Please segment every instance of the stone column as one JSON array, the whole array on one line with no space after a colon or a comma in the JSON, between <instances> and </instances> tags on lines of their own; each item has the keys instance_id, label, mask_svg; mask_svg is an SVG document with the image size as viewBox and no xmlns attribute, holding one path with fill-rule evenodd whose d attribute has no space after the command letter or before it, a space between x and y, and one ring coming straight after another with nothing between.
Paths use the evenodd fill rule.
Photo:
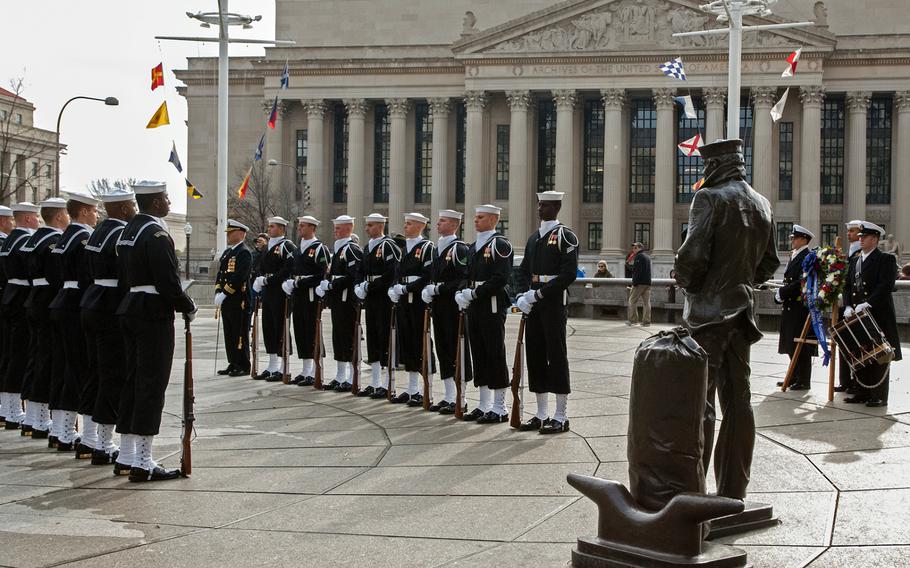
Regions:
<instances>
[{"instance_id":1,"label":"stone column","mask_svg":"<svg viewBox=\"0 0 910 568\"><path fill-rule=\"evenodd\" d=\"M706 144L724 138L725 107L726 95L726 89L722 88L707 88L703 90L703 96L706 106Z\"/></svg>"},{"instance_id":2,"label":"stone column","mask_svg":"<svg viewBox=\"0 0 910 568\"><path fill-rule=\"evenodd\" d=\"M308 153L306 178L310 204L309 211L304 210L322 221L322 238L325 239L331 236L331 223L326 223L330 215L329 206L332 200L331 190L325 166L325 139L324 116L328 108L324 100L320 99L302 100L308 117L307 133Z\"/></svg>"},{"instance_id":3,"label":"stone column","mask_svg":"<svg viewBox=\"0 0 910 568\"><path fill-rule=\"evenodd\" d=\"M871 99L870 92L849 92L847 96L848 118L847 128L846 155L847 161L846 165L845 212L847 220L858 219L865 219L866 213L866 197L867 179L866 175L867 115Z\"/></svg>"},{"instance_id":4,"label":"stone column","mask_svg":"<svg viewBox=\"0 0 910 568\"><path fill-rule=\"evenodd\" d=\"M800 87L800 99L802 103L802 108L800 175L800 224L804 226L820 237L820 151L821 107L824 96L824 88L819 85Z\"/></svg>"},{"instance_id":5,"label":"stone column","mask_svg":"<svg viewBox=\"0 0 910 568\"><path fill-rule=\"evenodd\" d=\"M628 192L623 183L623 166L628 157L628 149L623 142L623 108L626 102L625 89L605 89L601 91L604 104L604 168L602 222L602 242L601 257L622 257L624 253L623 239L628 197Z\"/></svg>"},{"instance_id":6,"label":"stone column","mask_svg":"<svg viewBox=\"0 0 910 568\"><path fill-rule=\"evenodd\" d=\"M891 155L896 158L896 174L892 189L891 223L894 228L890 230L901 243L905 251L910 242L910 159L906 159L910 154L910 91L895 92L894 101L894 115L897 119L897 128L896 147Z\"/></svg>"},{"instance_id":7,"label":"stone column","mask_svg":"<svg viewBox=\"0 0 910 568\"><path fill-rule=\"evenodd\" d=\"M674 134L674 105L675 89L669 88L653 89L653 97L657 114L656 125L656 141L655 158L656 162L653 239L651 244L654 255L673 255L673 206L675 198L675 152L677 152Z\"/></svg>"},{"instance_id":8,"label":"stone column","mask_svg":"<svg viewBox=\"0 0 910 568\"><path fill-rule=\"evenodd\" d=\"M755 190L774 204L776 200L774 193L774 169L772 135L773 122L770 115L770 109L775 103L777 89L773 87L760 87L752 89L751 93L754 105L753 120L753 167L752 184Z\"/></svg>"},{"instance_id":9,"label":"stone column","mask_svg":"<svg viewBox=\"0 0 910 568\"><path fill-rule=\"evenodd\" d=\"M574 111L578 96L574 90L553 90L556 113L556 123L555 190L566 192L559 217L561 222L581 233L579 223L580 191L573 185L574 171L575 143L575 128Z\"/></svg>"},{"instance_id":10,"label":"stone column","mask_svg":"<svg viewBox=\"0 0 910 568\"><path fill-rule=\"evenodd\" d=\"M283 155L283 146L285 102L279 99L275 129L266 129L265 138L264 158L273 159L279 162L288 162ZM296 176L285 166L269 168L272 172L271 178L279 181L278 186L280 191L289 191L293 195L292 188L296 187ZM262 104L265 117L267 121L275 99L265 99ZM286 181L292 179L291 184Z\"/></svg>"},{"instance_id":11,"label":"stone column","mask_svg":"<svg viewBox=\"0 0 910 568\"><path fill-rule=\"evenodd\" d=\"M448 208L450 199L448 180L448 160L449 156L448 139L448 120L451 109L451 104L449 98L433 98L428 101L432 115L433 122L432 141L432 173L431 202L430 221L431 236L434 240L438 238L435 222L439 210Z\"/></svg>"},{"instance_id":12,"label":"stone column","mask_svg":"<svg viewBox=\"0 0 910 568\"><path fill-rule=\"evenodd\" d=\"M390 120L390 159L389 182L389 217L387 225L389 234L401 231L403 227L405 210L407 202L407 143L406 120L411 108L410 100L403 98L386 99Z\"/></svg>"},{"instance_id":13,"label":"stone column","mask_svg":"<svg viewBox=\"0 0 910 568\"><path fill-rule=\"evenodd\" d=\"M473 241L476 235L472 220L477 206L482 204L483 194L484 162L484 129L485 107L488 99L485 93L481 91L467 91L464 97L466 109L466 144L464 226L464 240L469 243Z\"/></svg>"},{"instance_id":14,"label":"stone column","mask_svg":"<svg viewBox=\"0 0 910 568\"><path fill-rule=\"evenodd\" d=\"M530 92L526 90L519 91L507 91L506 95L510 110L509 167L509 237L517 255L523 254L529 228L529 203L533 194L529 184L528 143L528 111L531 101Z\"/></svg>"},{"instance_id":15,"label":"stone column","mask_svg":"<svg viewBox=\"0 0 910 568\"><path fill-rule=\"evenodd\" d=\"M344 101L348 116L348 214L359 222L365 215L366 201L365 142L365 118L368 105L364 99L348 99Z\"/></svg>"}]
</instances>

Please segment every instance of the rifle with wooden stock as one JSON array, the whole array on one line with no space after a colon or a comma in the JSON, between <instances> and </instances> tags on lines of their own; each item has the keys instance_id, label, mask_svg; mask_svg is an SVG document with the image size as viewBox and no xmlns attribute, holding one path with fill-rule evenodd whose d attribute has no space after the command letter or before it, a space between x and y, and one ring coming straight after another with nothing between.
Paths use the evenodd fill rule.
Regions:
<instances>
[{"instance_id":1,"label":"rifle with wooden stock","mask_svg":"<svg viewBox=\"0 0 910 568\"><path fill-rule=\"evenodd\" d=\"M289 366L290 342L289 322L290 320L290 299L285 295L284 308L282 350L283 363L282 374L282 381L285 385L289 384L290 378Z\"/></svg>"},{"instance_id":2,"label":"rifle with wooden stock","mask_svg":"<svg viewBox=\"0 0 910 568\"><path fill-rule=\"evenodd\" d=\"M314 381L313 385L315 389L321 390L323 386L323 358L322 353L323 349L322 324L322 313L325 301L321 298L317 300L316 307L315 332L313 356L314 362Z\"/></svg>"},{"instance_id":3,"label":"rifle with wooden stock","mask_svg":"<svg viewBox=\"0 0 910 568\"><path fill-rule=\"evenodd\" d=\"M522 314L519 326L512 371L512 377L510 385L512 394L512 406L510 416L510 426L513 428L519 428L522 422L523 406L524 372L522 356L525 329L527 316Z\"/></svg>"},{"instance_id":4,"label":"rifle with wooden stock","mask_svg":"<svg viewBox=\"0 0 910 568\"><path fill-rule=\"evenodd\" d=\"M251 347L251 376L254 377L258 374L258 347L259 315L260 304L261 302L259 295L257 294L254 301L254 307L252 317L252 332L250 349Z\"/></svg>"},{"instance_id":5,"label":"rifle with wooden stock","mask_svg":"<svg viewBox=\"0 0 910 568\"><path fill-rule=\"evenodd\" d=\"M456 419L463 419L464 413L464 397L465 383L464 379L465 357L465 312L460 309L457 320L457 336L454 379L456 390L456 403L454 415Z\"/></svg>"},{"instance_id":6,"label":"rifle with wooden stock","mask_svg":"<svg viewBox=\"0 0 910 568\"><path fill-rule=\"evenodd\" d=\"M360 390L360 362L361 354L360 350L361 342L361 318L362 302L359 300L355 300L354 331L352 347L352 384L351 393L356 396Z\"/></svg>"},{"instance_id":7,"label":"rifle with wooden stock","mask_svg":"<svg viewBox=\"0 0 910 568\"><path fill-rule=\"evenodd\" d=\"M397 328L396 318L397 310L397 306L394 302L392 305L390 325L388 363L389 385L388 387L387 398L390 402L395 396L395 380L396 350L397 346L396 342Z\"/></svg>"},{"instance_id":8,"label":"rifle with wooden stock","mask_svg":"<svg viewBox=\"0 0 910 568\"><path fill-rule=\"evenodd\" d=\"M423 401L422 405L424 410L429 410L431 403L431 384L430 380L431 370L431 358L432 354L430 333L431 329L431 308L428 304L424 310L423 333L422 364L423 392Z\"/></svg>"},{"instance_id":9,"label":"rifle with wooden stock","mask_svg":"<svg viewBox=\"0 0 910 568\"><path fill-rule=\"evenodd\" d=\"M192 472L191 440L194 429L194 390L192 360L192 334L189 319L185 319L185 360L183 394L183 433L181 442L182 448L180 473L182 477L189 477Z\"/></svg>"}]
</instances>

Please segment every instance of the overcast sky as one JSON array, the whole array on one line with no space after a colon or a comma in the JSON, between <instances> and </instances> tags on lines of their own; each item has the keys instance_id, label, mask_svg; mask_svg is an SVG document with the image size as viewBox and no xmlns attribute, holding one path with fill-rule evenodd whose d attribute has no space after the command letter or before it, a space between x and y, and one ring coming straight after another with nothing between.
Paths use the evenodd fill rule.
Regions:
<instances>
[{"instance_id":1,"label":"overcast sky","mask_svg":"<svg viewBox=\"0 0 910 568\"><path fill-rule=\"evenodd\" d=\"M217 28L203 29L184 12L217 11L216 0L158 0L152 3L116 0L81 0L77 2L29 0L7 10L0 41L0 86L9 90L9 79L25 78L24 96L36 106L35 126L53 131L60 108L72 96L118 97L121 106L112 108L94 101L75 101L68 106L61 123L61 141L69 146L61 161L61 189L83 190L90 180L105 177L167 180L175 211L185 211L185 189L183 179L167 161L173 139L182 160L186 164L186 103L175 91L177 82L170 70L185 68L189 56L217 56L217 43L159 42L153 38L157 35L215 37ZM232 36L274 40L274 2L270 0L230 0L229 11L263 16L251 31L232 28ZM150 117L166 97L171 125L155 129L145 129ZM165 87L150 91L151 68L163 61L165 72ZM230 49L231 56L264 54L263 47L234 44ZM214 188L198 187L206 197Z\"/></svg>"}]
</instances>

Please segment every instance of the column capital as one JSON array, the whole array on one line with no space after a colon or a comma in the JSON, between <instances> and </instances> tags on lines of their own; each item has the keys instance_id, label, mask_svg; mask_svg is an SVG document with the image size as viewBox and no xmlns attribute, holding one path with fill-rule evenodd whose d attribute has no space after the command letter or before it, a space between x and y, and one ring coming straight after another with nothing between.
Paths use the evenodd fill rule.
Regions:
<instances>
[{"instance_id":1,"label":"column capital","mask_svg":"<svg viewBox=\"0 0 910 568\"><path fill-rule=\"evenodd\" d=\"M820 85L812 85L808 86L800 86L800 99L804 107L809 106L820 106L824 99L824 88Z\"/></svg>"},{"instance_id":2,"label":"column capital","mask_svg":"<svg viewBox=\"0 0 910 568\"><path fill-rule=\"evenodd\" d=\"M467 110L483 111L488 101L487 94L483 91L465 91L464 96L464 102Z\"/></svg>"},{"instance_id":3,"label":"column capital","mask_svg":"<svg viewBox=\"0 0 910 568\"><path fill-rule=\"evenodd\" d=\"M328 108L328 106L324 99L304 99L300 101L307 113L308 119L318 118L319 119L323 118Z\"/></svg>"},{"instance_id":4,"label":"column capital","mask_svg":"<svg viewBox=\"0 0 910 568\"><path fill-rule=\"evenodd\" d=\"M853 112L866 113L869 107L871 100L871 93L869 92L859 91L861 92L847 92L847 105L849 112Z\"/></svg>"},{"instance_id":5,"label":"column capital","mask_svg":"<svg viewBox=\"0 0 910 568\"><path fill-rule=\"evenodd\" d=\"M434 120L436 117L443 118L448 116L451 110L451 103L449 98L429 98L428 103Z\"/></svg>"},{"instance_id":6,"label":"column capital","mask_svg":"<svg viewBox=\"0 0 910 568\"><path fill-rule=\"evenodd\" d=\"M897 91L894 96L894 105L897 111L902 112L910 111L910 91Z\"/></svg>"},{"instance_id":7,"label":"column capital","mask_svg":"<svg viewBox=\"0 0 910 568\"><path fill-rule=\"evenodd\" d=\"M514 90L505 92L510 109L511 111L527 111L532 103L530 91L526 90Z\"/></svg>"},{"instance_id":8,"label":"column capital","mask_svg":"<svg viewBox=\"0 0 910 568\"><path fill-rule=\"evenodd\" d=\"M344 99L343 102L346 108L349 117L358 118L365 118L366 112L368 108L368 102L364 99Z\"/></svg>"},{"instance_id":9,"label":"column capital","mask_svg":"<svg viewBox=\"0 0 910 568\"><path fill-rule=\"evenodd\" d=\"M412 106L411 101L406 98L391 98L385 100L390 117L406 118Z\"/></svg>"},{"instance_id":10,"label":"column capital","mask_svg":"<svg viewBox=\"0 0 910 568\"><path fill-rule=\"evenodd\" d=\"M571 89L561 89L552 91L555 104L557 110L573 110L576 104L578 99L576 91Z\"/></svg>"},{"instance_id":11,"label":"column capital","mask_svg":"<svg viewBox=\"0 0 910 568\"><path fill-rule=\"evenodd\" d=\"M272 108L275 103L275 99L272 98L262 100L262 108L263 112L266 116L270 115ZM278 115L283 118L287 114L288 106L285 100L279 99L277 103Z\"/></svg>"},{"instance_id":12,"label":"column capital","mask_svg":"<svg viewBox=\"0 0 910 568\"><path fill-rule=\"evenodd\" d=\"M751 97L755 106L770 107L776 103L777 93L777 87L755 87L751 89Z\"/></svg>"},{"instance_id":13,"label":"column capital","mask_svg":"<svg viewBox=\"0 0 910 568\"><path fill-rule=\"evenodd\" d=\"M727 95L727 91L725 88L717 87L712 87L703 89L703 98L707 107L717 106L722 107L725 105Z\"/></svg>"},{"instance_id":14,"label":"column capital","mask_svg":"<svg viewBox=\"0 0 910 568\"><path fill-rule=\"evenodd\" d=\"M660 88L652 90L652 96L657 110L665 109L672 109L675 103L674 99L676 95L676 89L672 88Z\"/></svg>"},{"instance_id":15,"label":"column capital","mask_svg":"<svg viewBox=\"0 0 910 568\"><path fill-rule=\"evenodd\" d=\"M619 89L614 88L610 89L602 89L601 94L605 109L617 110L621 110L627 101L627 98L625 89Z\"/></svg>"}]
</instances>

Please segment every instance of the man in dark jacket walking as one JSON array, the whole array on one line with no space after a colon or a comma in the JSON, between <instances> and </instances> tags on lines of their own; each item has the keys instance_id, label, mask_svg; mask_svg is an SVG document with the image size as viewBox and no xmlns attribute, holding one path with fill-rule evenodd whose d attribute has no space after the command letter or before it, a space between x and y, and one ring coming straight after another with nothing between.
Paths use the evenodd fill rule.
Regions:
<instances>
[{"instance_id":1,"label":"man in dark jacket walking","mask_svg":"<svg viewBox=\"0 0 910 568\"><path fill-rule=\"evenodd\" d=\"M636 241L633 245L632 272L632 285L629 298L627 326L639 323L637 304L642 303L642 312L641 325L645 327L650 326L651 318L650 296L651 292L651 259L644 251L644 244Z\"/></svg>"}]
</instances>

